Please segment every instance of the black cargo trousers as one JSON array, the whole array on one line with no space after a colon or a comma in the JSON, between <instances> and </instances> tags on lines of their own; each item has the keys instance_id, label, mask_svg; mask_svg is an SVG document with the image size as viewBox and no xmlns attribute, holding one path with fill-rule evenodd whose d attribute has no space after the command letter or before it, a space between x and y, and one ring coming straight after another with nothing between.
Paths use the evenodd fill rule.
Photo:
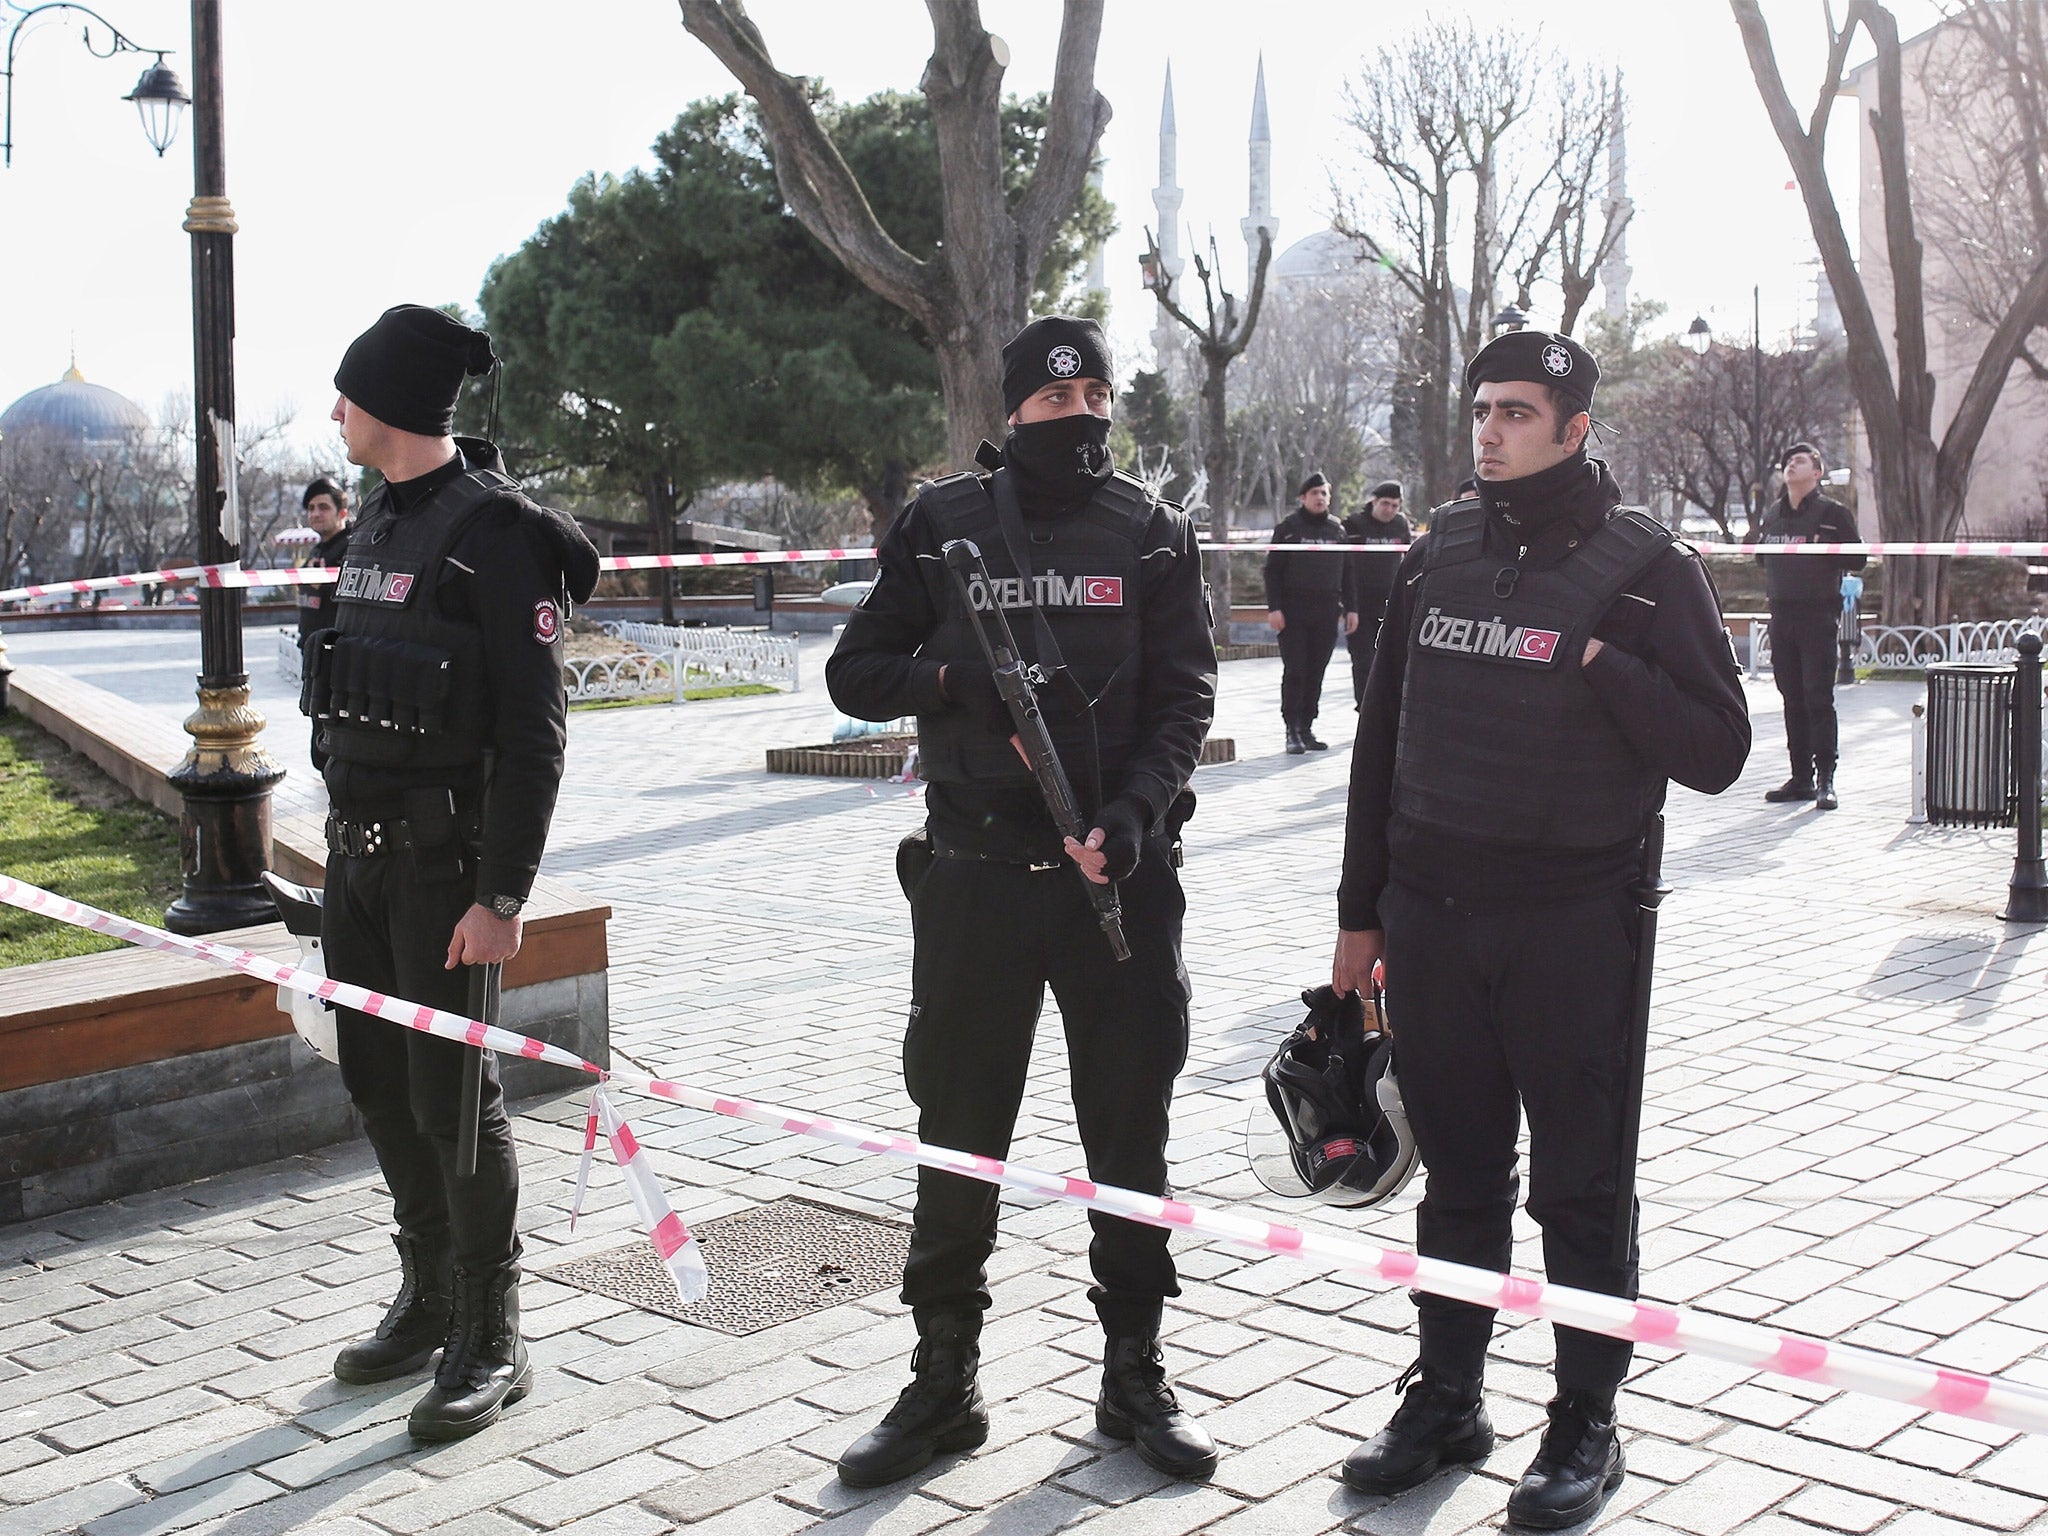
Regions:
<instances>
[{"instance_id":1,"label":"black cargo trousers","mask_svg":"<svg viewBox=\"0 0 2048 1536\"><path fill-rule=\"evenodd\" d=\"M1517 1143L1523 1111L1530 1131L1528 1212L1541 1228L1545 1277L1550 1283L1634 1299L1638 1289L1633 1231L1626 1265L1612 1261L1622 1114L1640 907L1628 890L1534 906L1478 908L1393 883L1382 894L1388 1020L1396 1041L1402 1098L1428 1175L1418 1214L1418 1249L1424 1255L1500 1273L1511 1268L1511 1223L1519 1189ZM1495 1313L1491 1309L1417 1292L1423 1362L1467 1378L1482 1371ZM1559 1325L1555 1329L1557 1386L1610 1393L1626 1375L1633 1349L1629 1343Z\"/></svg>"},{"instance_id":2,"label":"black cargo trousers","mask_svg":"<svg viewBox=\"0 0 2048 1536\"><path fill-rule=\"evenodd\" d=\"M1048 985L1060 1007L1070 1061L1072 1102L1090 1179L1151 1194L1168 1193L1166 1151L1173 1084L1188 1051L1190 989L1180 950L1185 901L1166 841L1153 837L1120 892L1131 959L1116 961L1072 861L1045 867L940 856L911 878L915 943L912 1007L903 1050L906 1087L919 1109L919 1139L974 1154L1006 1159L1026 1085L1035 1033ZM985 1265L995 1246L1000 1191L992 1184L920 1167L913 1235L901 1294L920 1321L943 1312L985 1312L991 1303ZM1091 1211L1092 1302L1111 1336L1155 1333L1165 1297L1180 1295L1166 1231Z\"/></svg>"},{"instance_id":3,"label":"black cargo trousers","mask_svg":"<svg viewBox=\"0 0 2048 1536\"><path fill-rule=\"evenodd\" d=\"M1307 731L1317 718L1326 671L1335 647L1344 599L1338 591L1314 591L1289 600L1281 610L1285 625L1277 637L1283 668L1281 691L1283 720L1289 729Z\"/></svg>"},{"instance_id":4,"label":"black cargo trousers","mask_svg":"<svg viewBox=\"0 0 2048 1536\"><path fill-rule=\"evenodd\" d=\"M1840 607L1772 606L1769 631L1774 682L1782 697L1788 756L1794 779L1811 783L1817 773L1832 776L1838 759L1838 730L1834 691L1839 662Z\"/></svg>"},{"instance_id":5,"label":"black cargo trousers","mask_svg":"<svg viewBox=\"0 0 2048 1536\"><path fill-rule=\"evenodd\" d=\"M456 1148L465 1046L342 1007L336 1020L341 1073L392 1196L399 1229L434 1246L451 1245L455 1264L478 1274L515 1262L521 1251L516 1228L519 1181L510 1125L493 1053L485 1053L475 1174L465 1179L456 1175ZM474 869L426 879L410 850L393 848L362 858L330 852L322 908L322 945L328 974L379 993L468 1015L470 967L446 968L447 950L456 926L474 900ZM360 820L377 819L357 809L346 813Z\"/></svg>"}]
</instances>

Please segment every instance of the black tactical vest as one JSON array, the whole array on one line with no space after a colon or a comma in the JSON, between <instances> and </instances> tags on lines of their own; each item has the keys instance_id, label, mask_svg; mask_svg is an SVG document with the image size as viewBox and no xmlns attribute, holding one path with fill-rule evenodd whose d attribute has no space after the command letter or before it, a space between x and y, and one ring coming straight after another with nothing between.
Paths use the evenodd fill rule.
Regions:
<instances>
[{"instance_id":1,"label":"black tactical vest","mask_svg":"<svg viewBox=\"0 0 2048 1536\"><path fill-rule=\"evenodd\" d=\"M489 733L480 628L441 616L436 591L445 560L479 513L500 496L518 491L517 483L496 470L472 467L401 516L381 488L365 505L355 525L335 588L336 624L308 640L301 708L320 722L322 748L335 760L374 766L439 769L467 768L482 759Z\"/></svg>"},{"instance_id":2,"label":"black tactical vest","mask_svg":"<svg viewBox=\"0 0 2048 1536\"><path fill-rule=\"evenodd\" d=\"M1050 682L1038 690L1049 731L1076 789L1087 794L1091 714L1105 782L1120 768L1137 744L1142 628L1140 547L1155 505L1141 483L1121 472L1112 474L1081 511L1052 520L1020 520L1035 578L1028 598L1044 613L1074 682L1094 705L1083 712L1066 688ZM964 537L979 546L994 591L975 591L977 608L998 602L1007 614L1024 658L1039 659L1024 581L1010 558L989 487L975 474L956 474L930 484L919 498L937 545ZM988 732L965 710L951 709L918 718L919 774L929 782L1027 784L1032 775L1009 742ZM941 662L986 661L980 642L949 577L942 621L917 654Z\"/></svg>"},{"instance_id":3,"label":"black tactical vest","mask_svg":"<svg viewBox=\"0 0 2048 1536\"><path fill-rule=\"evenodd\" d=\"M1342 589L1347 555L1287 554L1287 545L1297 546L1353 542L1335 516L1310 517L1305 511L1297 511L1284 520L1275 533L1274 554L1285 561L1286 585L1290 593L1305 596L1336 596Z\"/></svg>"},{"instance_id":4,"label":"black tactical vest","mask_svg":"<svg viewBox=\"0 0 2048 1536\"><path fill-rule=\"evenodd\" d=\"M1657 803L1663 782L1628 742L1581 674L1584 644L1609 606L1672 542L1669 532L1638 511L1622 509L1556 568L1523 570L1512 583L1496 583L1502 560L1485 555L1485 511L1470 499L1437 513L1414 598L1392 794L1394 815L1443 832L1488 842L1570 848L1607 848L1640 837Z\"/></svg>"},{"instance_id":5,"label":"black tactical vest","mask_svg":"<svg viewBox=\"0 0 2048 1536\"><path fill-rule=\"evenodd\" d=\"M1773 604L1791 603L1812 606L1829 606L1840 602L1841 567L1837 561L1818 556L1761 556L1768 601ZM1794 512L1782 497L1768 512L1760 536L1760 545L1800 545L1820 540L1826 508L1820 493L1810 493L1802 509Z\"/></svg>"}]
</instances>

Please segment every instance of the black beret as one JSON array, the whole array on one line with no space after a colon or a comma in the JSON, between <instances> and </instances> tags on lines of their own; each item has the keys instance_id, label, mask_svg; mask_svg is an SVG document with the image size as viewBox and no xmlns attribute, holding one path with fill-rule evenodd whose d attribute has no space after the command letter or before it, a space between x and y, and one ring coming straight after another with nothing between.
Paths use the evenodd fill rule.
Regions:
<instances>
[{"instance_id":1,"label":"black beret","mask_svg":"<svg viewBox=\"0 0 2048 1536\"><path fill-rule=\"evenodd\" d=\"M350 345L334 378L335 386L346 399L389 426L422 436L445 437L452 431L456 404L465 377L487 374L497 361L488 336L433 308L406 303L389 309Z\"/></svg>"},{"instance_id":2,"label":"black beret","mask_svg":"<svg viewBox=\"0 0 2048 1536\"><path fill-rule=\"evenodd\" d=\"M1331 483L1321 471L1311 473L1301 484L1297 493L1297 497L1304 496L1315 488L1327 486Z\"/></svg>"},{"instance_id":3,"label":"black beret","mask_svg":"<svg viewBox=\"0 0 2048 1536\"><path fill-rule=\"evenodd\" d=\"M1466 385L1469 392L1483 382L1536 382L1546 384L1584 409L1590 408L1601 370L1590 352L1569 337L1538 330L1509 331L1490 342L1475 354L1466 368Z\"/></svg>"},{"instance_id":4,"label":"black beret","mask_svg":"<svg viewBox=\"0 0 2048 1536\"><path fill-rule=\"evenodd\" d=\"M1369 493L1369 501L1383 498L1402 499L1403 495L1402 485L1398 481L1388 480L1375 485Z\"/></svg>"},{"instance_id":5,"label":"black beret","mask_svg":"<svg viewBox=\"0 0 2048 1536\"><path fill-rule=\"evenodd\" d=\"M1114 368L1100 327L1095 320L1052 315L1031 322L1002 349L1005 413L1015 413L1025 400L1049 384L1077 378L1093 378L1111 382Z\"/></svg>"},{"instance_id":6,"label":"black beret","mask_svg":"<svg viewBox=\"0 0 2048 1536\"><path fill-rule=\"evenodd\" d=\"M1782 470L1793 456L1803 453L1811 456L1824 471L1826 467L1826 461L1818 448L1809 442L1801 441L1793 444L1786 448L1781 456L1779 467Z\"/></svg>"},{"instance_id":7,"label":"black beret","mask_svg":"<svg viewBox=\"0 0 2048 1536\"><path fill-rule=\"evenodd\" d=\"M312 500L323 495L332 498L338 507L346 506L349 500L347 491L331 476L322 475L316 477L306 485L302 494L302 509L309 508Z\"/></svg>"}]
</instances>

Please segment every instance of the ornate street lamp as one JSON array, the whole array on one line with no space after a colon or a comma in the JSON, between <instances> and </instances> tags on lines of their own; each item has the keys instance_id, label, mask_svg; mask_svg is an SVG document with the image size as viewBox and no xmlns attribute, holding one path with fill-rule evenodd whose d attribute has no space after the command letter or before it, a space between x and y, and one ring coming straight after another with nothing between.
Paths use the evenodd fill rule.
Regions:
<instances>
[{"instance_id":1,"label":"ornate street lamp","mask_svg":"<svg viewBox=\"0 0 2048 1536\"><path fill-rule=\"evenodd\" d=\"M190 101L178 76L162 62L168 50L156 50L136 43L89 7L66 0L56 0L24 10L9 32L5 64L5 127L0 136L0 165L12 166L12 97L15 61L24 27L38 15L59 11L75 11L88 18L80 34L87 51L99 58L111 58L123 52L155 54L156 64L145 71L133 92L124 99L136 102L145 132L160 158L174 138L183 109ZM108 40L103 48L95 43L93 25L103 28Z\"/></svg>"},{"instance_id":2,"label":"ornate street lamp","mask_svg":"<svg viewBox=\"0 0 2048 1536\"><path fill-rule=\"evenodd\" d=\"M1489 324L1491 335L1496 338L1507 333L1521 331L1529 325L1529 316L1517 306L1510 302L1493 316Z\"/></svg>"},{"instance_id":3,"label":"ornate street lamp","mask_svg":"<svg viewBox=\"0 0 2048 1536\"><path fill-rule=\"evenodd\" d=\"M1703 316L1696 315L1683 338L1684 343L1695 355L1704 356L1709 349L1711 342L1711 329Z\"/></svg>"},{"instance_id":4,"label":"ornate street lamp","mask_svg":"<svg viewBox=\"0 0 2048 1536\"><path fill-rule=\"evenodd\" d=\"M241 535L235 477L233 238L238 228L225 186L223 75L219 0L192 0L194 94L162 62L165 50L142 48L86 7L60 0L28 10L10 33L7 57L7 163L11 163L11 96L16 42L23 23L43 11L78 10L97 22L113 40L104 51L94 45L91 26L84 31L87 48L99 57L130 51L157 57L126 99L135 102L150 143L161 156L173 139L185 104L194 107L195 190L182 227L191 235L194 304L195 512L198 560L209 565L238 561ZM276 911L259 877L269 864L272 790L285 771L259 744L265 718L251 706L243 651L239 589L200 588L201 671L197 680L198 708L184 723L194 745L169 778L185 800L180 832L183 893L165 914L167 928L192 935L268 921Z\"/></svg>"}]
</instances>

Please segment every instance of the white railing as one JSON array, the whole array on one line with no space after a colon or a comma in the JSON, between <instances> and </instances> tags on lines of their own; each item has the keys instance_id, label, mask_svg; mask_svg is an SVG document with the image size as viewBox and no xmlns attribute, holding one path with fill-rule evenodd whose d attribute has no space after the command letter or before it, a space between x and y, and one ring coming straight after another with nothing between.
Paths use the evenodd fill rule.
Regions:
<instances>
[{"instance_id":1,"label":"white railing","mask_svg":"<svg viewBox=\"0 0 2048 1536\"><path fill-rule=\"evenodd\" d=\"M2015 660L2017 639L2023 633L2048 634L2048 620L2034 615L2023 619L1959 622L1939 626L1863 624L1855 664L1877 672L1922 670L1933 663L1958 662L2002 664ZM1768 619L1751 618L1748 675L1754 679L1771 670Z\"/></svg>"},{"instance_id":2,"label":"white railing","mask_svg":"<svg viewBox=\"0 0 2048 1536\"><path fill-rule=\"evenodd\" d=\"M296 687L302 683L303 663L296 627L277 630L276 667L280 678Z\"/></svg>"},{"instance_id":3,"label":"white railing","mask_svg":"<svg viewBox=\"0 0 2048 1536\"><path fill-rule=\"evenodd\" d=\"M669 696L679 704L692 689L751 684L774 686L794 692L800 689L799 640L793 635L615 621L604 625L606 634L634 648L622 654L571 659L564 665L570 701Z\"/></svg>"}]
</instances>

